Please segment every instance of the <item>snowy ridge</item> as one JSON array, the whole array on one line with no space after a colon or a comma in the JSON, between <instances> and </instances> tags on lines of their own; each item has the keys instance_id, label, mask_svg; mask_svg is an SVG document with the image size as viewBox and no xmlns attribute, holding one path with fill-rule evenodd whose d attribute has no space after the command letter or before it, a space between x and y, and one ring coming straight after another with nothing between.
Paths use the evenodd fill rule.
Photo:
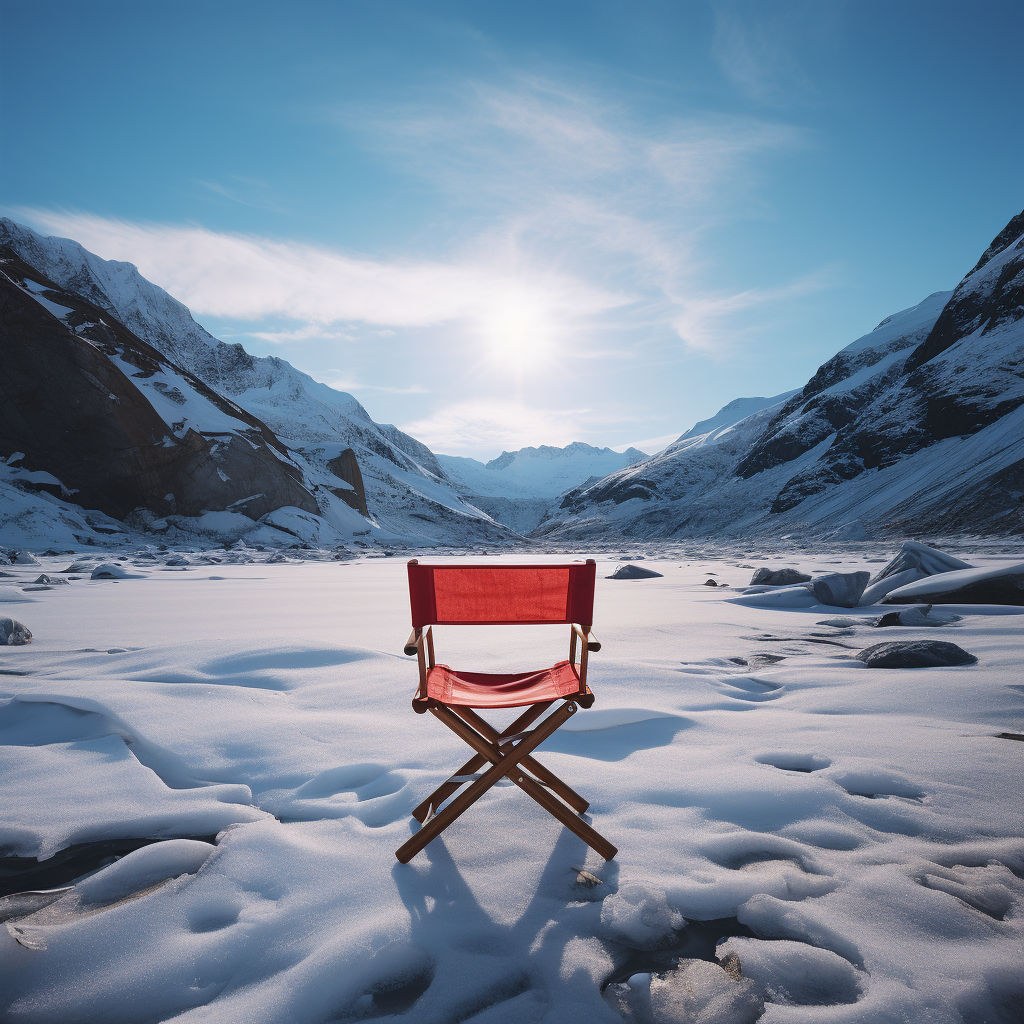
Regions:
<instances>
[{"instance_id":1,"label":"snowy ridge","mask_svg":"<svg viewBox=\"0 0 1024 1024\"><path fill-rule=\"evenodd\" d=\"M799 388L770 398L755 397L734 399L721 409L713 416L697 423L657 455L675 448L685 441L697 438L707 441L715 439L724 431L757 412L780 404L798 393Z\"/></svg>"},{"instance_id":2,"label":"snowy ridge","mask_svg":"<svg viewBox=\"0 0 1024 1024\"><path fill-rule=\"evenodd\" d=\"M472 494L497 497L547 499L554 498L594 477L602 478L619 469L647 459L647 454L631 448L620 454L609 448L598 448L579 441L560 448L549 446L529 447L513 452L505 452L485 464L472 458L438 455L438 461L449 477Z\"/></svg>"}]
</instances>

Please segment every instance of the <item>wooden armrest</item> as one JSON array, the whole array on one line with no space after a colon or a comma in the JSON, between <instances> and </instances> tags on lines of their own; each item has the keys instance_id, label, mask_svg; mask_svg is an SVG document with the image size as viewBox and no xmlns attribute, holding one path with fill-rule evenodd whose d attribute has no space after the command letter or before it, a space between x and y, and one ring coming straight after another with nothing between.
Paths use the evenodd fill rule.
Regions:
<instances>
[{"instance_id":1,"label":"wooden armrest","mask_svg":"<svg viewBox=\"0 0 1024 1024\"><path fill-rule=\"evenodd\" d=\"M418 637L416 630L413 629L404 647L404 654L408 656L416 656L419 648L424 642L422 632Z\"/></svg>"},{"instance_id":2,"label":"wooden armrest","mask_svg":"<svg viewBox=\"0 0 1024 1024\"><path fill-rule=\"evenodd\" d=\"M595 639L592 639L593 633L585 633L580 626L573 624L572 628L580 638L582 642L586 644L588 652L595 653L600 651L602 644Z\"/></svg>"}]
</instances>

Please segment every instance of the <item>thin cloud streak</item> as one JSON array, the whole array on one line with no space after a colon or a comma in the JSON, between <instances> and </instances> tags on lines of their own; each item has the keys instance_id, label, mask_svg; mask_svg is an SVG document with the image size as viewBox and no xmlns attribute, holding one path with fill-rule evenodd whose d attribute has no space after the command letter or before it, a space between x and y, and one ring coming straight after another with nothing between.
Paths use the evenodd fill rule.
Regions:
<instances>
[{"instance_id":1,"label":"thin cloud streak","mask_svg":"<svg viewBox=\"0 0 1024 1024\"><path fill-rule=\"evenodd\" d=\"M766 155L791 151L807 144L803 132L789 125L727 115L669 119L652 125L630 110L586 90L537 75L511 74L504 88L487 83L457 82L441 97L382 110L334 109L331 118L449 196L463 219L482 221L476 236L463 241L464 252L474 257L487 254L509 267L545 258L584 280L632 293L639 299L634 309L615 311L618 322L675 328L688 320L687 310L705 301L707 268L699 253L703 234L728 219L765 213L757 194L756 163ZM721 329L713 333L709 316L694 346L706 350L728 335L725 302ZM747 308L751 300L775 301L771 291L754 289L732 308ZM679 334L684 344L693 344L689 335Z\"/></svg>"},{"instance_id":2,"label":"thin cloud streak","mask_svg":"<svg viewBox=\"0 0 1024 1024\"><path fill-rule=\"evenodd\" d=\"M387 262L351 256L326 247L296 242L284 242L248 235L218 233L199 226L143 224L85 214L23 209L20 215L46 230L66 233L105 258L131 260L145 277L161 285L198 314L252 320L275 315L324 326L339 321L355 321L382 326L427 326L458 320L491 327L495 311L517 306L541 311L555 321L597 316L627 302L632 298L556 270L511 273L473 259L460 262L400 261Z\"/></svg>"},{"instance_id":3,"label":"thin cloud streak","mask_svg":"<svg viewBox=\"0 0 1024 1024\"><path fill-rule=\"evenodd\" d=\"M328 371L313 375L316 380L336 390L347 393L358 391L372 391L389 394L425 394L429 392L421 385L416 384L408 386L390 386L361 383L345 376L342 371Z\"/></svg>"}]
</instances>

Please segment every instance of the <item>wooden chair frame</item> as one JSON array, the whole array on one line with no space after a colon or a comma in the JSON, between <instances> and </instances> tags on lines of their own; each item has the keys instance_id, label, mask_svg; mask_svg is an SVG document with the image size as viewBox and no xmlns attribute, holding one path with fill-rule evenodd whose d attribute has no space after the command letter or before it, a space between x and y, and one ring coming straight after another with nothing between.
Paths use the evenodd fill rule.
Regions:
<instances>
[{"instance_id":1,"label":"wooden chair frame","mask_svg":"<svg viewBox=\"0 0 1024 1024\"><path fill-rule=\"evenodd\" d=\"M436 664L432 626L414 628L404 648L404 654L418 658L419 684L411 705L417 714L431 713L477 752L414 810L413 815L423 826L395 852L399 862L406 863L440 834L503 777L511 781L606 860L612 859L618 850L580 817L589 808L589 802L531 756L534 749L569 719L579 707L590 708L595 699L587 684L588 655L602 648L588 627L574 622L570 624L569 663L579 682L578 692L527 706L516 720L500 733L468 706L444 703L428 696L427 675ZM529 728L556 704L560 705L533 729ZM440 807L468 783L468 788L439 811ZM481 774L477 774L488 761L491 766Z\"/></svg>"}]
</instances>

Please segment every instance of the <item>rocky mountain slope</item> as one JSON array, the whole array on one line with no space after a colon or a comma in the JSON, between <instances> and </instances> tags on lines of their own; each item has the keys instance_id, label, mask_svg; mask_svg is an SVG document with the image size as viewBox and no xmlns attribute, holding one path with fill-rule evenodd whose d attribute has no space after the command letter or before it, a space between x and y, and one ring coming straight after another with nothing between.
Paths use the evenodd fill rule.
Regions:
<instances>
[{"instance_id":1,"label":"rocky mountain slope","mask_svg":"<svg viewBox=\"0 0 1024 1024\"><path fill-rule=\"evenodd\" d=\"M1008 224L953 293L940 292L891 317L827 361L798 393L727 425L696 434L699 426L650 460L619 471L593 485L570 494L537 531L538 536L561 539L607 535L656 537L842 531L849 533L1024 532L1024 217L1022 213Z\"/></svg>"},{"instance_id":2,"label":"rocky mountain slope","mask_svg":"<svg viewBox=\"0 0 1024 1024\"><path fill-rule=\"evenodd\" d=\"M0 450L5 460L5 486L43 493L104 517L89 525L110 531L109 522L135 518L134 527L161 531L190 522L199 532L258 533L265 539L306 539L312 524L327 542L367 531L368 522L350 507L358 502L357 488L339 477L330 477L289 450L264 423L212 389L132 333L105 310L55 284L5 246L0 246L0 345L5 370L0 377Z\"/></svg>"},{"instance_id":3,"label":"rocky mountain slope","mask_svg":"<svg viewBox=\"0 0 1024 1024\"><path fill-rule=\"evenodd\" d=\"M158 353L270 428L284 445L301 456L309 466L343 491L359 475L362 496L349 498L353 508L365 512L382 530L415 542L498 542L514 534L459 497L458 490L426 446L390 425L376 424L356 398L321 384L277 357L253 357L240 345L228 345L214 338L193 320L187 307L142 277L132 264L100 259L72 240L42 236L8 219L0 217L0 241L51 282L89 302L117 320ZM337 478L343 463L348 475Z\"/></svg>"}]
</instances>

